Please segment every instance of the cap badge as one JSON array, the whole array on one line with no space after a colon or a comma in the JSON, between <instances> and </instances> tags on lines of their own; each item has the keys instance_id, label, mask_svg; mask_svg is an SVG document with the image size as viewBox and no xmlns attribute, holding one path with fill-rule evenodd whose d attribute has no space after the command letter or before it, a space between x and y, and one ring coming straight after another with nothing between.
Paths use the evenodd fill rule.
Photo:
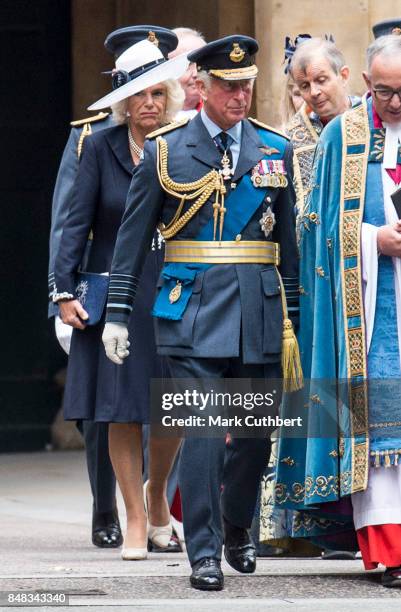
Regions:
<instances>
[{"instance_id":1,"label":"cap badge","mask_svg":"<svg viewBox=\"0 0 401 612\"><path fill-rule=\"evenodd\" d=\"M154 44L158 47L159 43L159 41L155 34L155 32L151 31L149 31L148 35L147 40Z\"/></svg>"},{"instance_id":2,"label":"cap badge","mask_svg":"<svg viewBox=\"0 0 401 612\"><path fill-rule=\"evenodd\" d=\"M394 27L391 32L391 34L396 35L401 35L401 28L399 27Z\"/></svg>"},{"instance_id":3,"label":"cap badge","mask_svg":"<svg viewBox=\"0 0 401 612\"><path fill-rule=\"evenodd\" d=\"M234 62L237 63L242 61L245 55L245 51L239 46L239 43L233 43L233 48L229 55L230 59Z\"/></svg>"}]
</instances>

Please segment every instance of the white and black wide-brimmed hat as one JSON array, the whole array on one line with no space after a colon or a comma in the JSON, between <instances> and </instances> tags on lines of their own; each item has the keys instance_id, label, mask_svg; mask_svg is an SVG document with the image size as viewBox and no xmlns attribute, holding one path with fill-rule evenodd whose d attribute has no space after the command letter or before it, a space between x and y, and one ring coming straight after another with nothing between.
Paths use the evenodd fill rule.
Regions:
<instances>
[{"instance_id":1,"label":"white and black wide-brimmed hat","mask_svg":"<svg viewBox=\"0 0 401 612\"><path fill-rule=\"evenodd\" d=\"M88 110L99 110L107 107L147 88L169 79L177 79L185 73L189 63L186 54L167 60L157 46L148 40L143 40L131 46L116 59L115 70L111 72L113 91L88 107Z\"/></svg>"}]
</instances>

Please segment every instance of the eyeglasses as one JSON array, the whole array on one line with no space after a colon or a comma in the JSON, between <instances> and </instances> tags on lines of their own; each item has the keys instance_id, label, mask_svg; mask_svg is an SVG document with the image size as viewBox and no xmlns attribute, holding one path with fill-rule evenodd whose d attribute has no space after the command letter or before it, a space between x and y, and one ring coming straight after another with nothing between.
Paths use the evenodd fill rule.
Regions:
<instances>
[{"instance_id":1,"label":"eyeglasses","mask_svg":"<svg viewBox=\"0 0 401 612\"><path fill-rule=\"evenodd\" d=\"M401 101L401 90L383 89L372 89L375 94L378 100L384 101L388 101L392 100L393 96L396 95L398 96L400 103Z\"/></svg>"}]
</instances>

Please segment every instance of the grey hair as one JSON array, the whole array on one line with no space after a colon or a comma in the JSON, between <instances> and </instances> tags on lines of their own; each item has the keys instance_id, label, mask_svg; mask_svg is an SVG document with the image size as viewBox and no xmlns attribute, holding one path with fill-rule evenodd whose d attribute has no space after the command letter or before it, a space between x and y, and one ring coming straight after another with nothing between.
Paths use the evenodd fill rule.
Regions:
<instances>
[{"instance_id":1,"label":"grey hair","mask_svg":"<svg viewBox=\"0 0 401 612\"><path fill-rule=\"evenodd\" d=\"M290 74L293 76L293 71L295 66L305 73L309 65L313 60L317 53L321 53L328 61L335 74L338 75L342 67L346 64L344 56L342 53L333 42L322 38L314 37L300 42L292 58L289 69Z\"/></svg>"},{"instance_id":2,"label":"grey hair","mask_svg":"<svg viewBox=\"0 0 401 612\"><path fill-rule=\"evenodd\" d=\"M385 35L378 38L371 43L367 49L366 53L368 76L371 72L371 68L374 58L380 55L390 56L401 52L401 36L397 35L391 34L389 35Z\"/></svg>"},{"instance_id":3,"label":"grey hair","mask_svg":"<svg viewBox=\"0 0 401 612\"><path fill-rule=\"evenodd\" d=\"M160 83L166 86L167 92L167 98L166 111L162 121L163 124L168 123L174 120L177 113L182 109L185 98L185 94L180 84L174 79L169 79ZM128 98L125 99L112 105L111 106L114 121L118 126L128 122L127 109L128 111Z\"/></svg>"},{"instance_id":4,"label":"grey hair","mask_svg":"<svg viewBox=\"0 0 401 612\"><path fill-rule=\"evenodd\" d=\"M205 37L204 36L201 32L191 28L185 27L177 27L172 30L178 37L191 36L193 36L200 39L204 42L206 43Z\"/></svg>"},{"instance_id":5,"label":"grey hair","mask_svg":"<svg viewBox=\"0 0 401 612\"><path fill-rule=\"evenodd\" d=\"M197 74L196 78L202 81L204 85L207 90L211 88L212 79L211 75L205 70L200 70Z\"/></svg>"}]
</instances>

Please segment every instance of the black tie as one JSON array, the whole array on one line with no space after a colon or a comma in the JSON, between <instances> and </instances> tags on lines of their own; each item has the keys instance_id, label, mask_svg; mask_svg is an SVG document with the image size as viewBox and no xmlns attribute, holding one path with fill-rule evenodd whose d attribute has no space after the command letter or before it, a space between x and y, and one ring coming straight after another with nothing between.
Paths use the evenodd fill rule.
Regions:
<instances>
[{"instance_id":1,"label":"black tie","mask_svg":"<svg viewBox=\"0 0 401 612\"><path fill-rule=\"evenodd\" d=\"M214 140L218 148L222 154L226 153L230 161L231 169L233 166L233 162L232 153L230 148L234 140L227 132L223 131L215 136Z\"/></svg>"}]
</instances>

